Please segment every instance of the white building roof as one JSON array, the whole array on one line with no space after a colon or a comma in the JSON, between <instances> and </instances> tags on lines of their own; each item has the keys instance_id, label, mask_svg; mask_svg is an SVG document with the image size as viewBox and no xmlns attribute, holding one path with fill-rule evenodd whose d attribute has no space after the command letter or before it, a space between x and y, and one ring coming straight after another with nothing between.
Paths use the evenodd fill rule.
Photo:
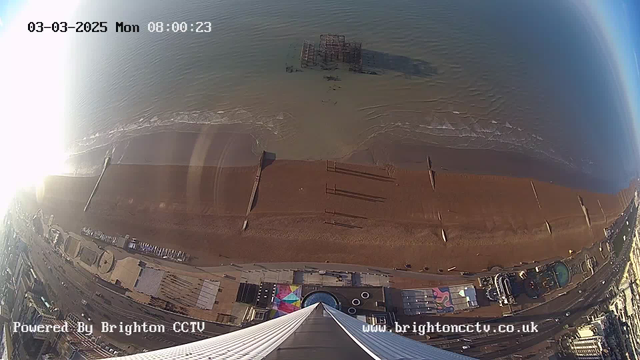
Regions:
<instances>
[{"instance_id":1,"label":"white building roof","mask_svg":"<svg viewBox=\"0 0 640 360\"><path fill-rule=\"evenodd\" d=\"M470 359L469 357L439 349L389 332L365 332L363 326L369 325L337 310L318 303L287 315L241 330L201 341L165 349L118 358L130 360L155 359L182 359L186 360L205 359L276 359L279 353L286 354L288 358L305 358L305 354L311 353L329 355L335 360L345 358L400 359L431 359L435 360L460 359ZM362 355L358 357L349 356L346 351ZM301 326L305 331L296 332ZM326 331L332 327L334 331Z\"/></svg>"}]
</instances>

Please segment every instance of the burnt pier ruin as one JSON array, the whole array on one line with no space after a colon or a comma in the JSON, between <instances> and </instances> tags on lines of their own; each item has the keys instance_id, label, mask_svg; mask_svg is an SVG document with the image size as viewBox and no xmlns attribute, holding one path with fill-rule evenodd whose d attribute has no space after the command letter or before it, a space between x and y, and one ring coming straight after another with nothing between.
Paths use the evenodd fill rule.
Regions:
<instances>
[{"instance_id":1,"label":"burnt pier ruin","mask_svg":"<svg viewBox=\"0 0 640 360\"><path fill-rule=\"evenodd\" d=\"M340 63L349 64L349 71L358 72L362 72L362 43L353 41L347 42L345 35L329 34L321 34L319 44L308 41L304 41L301 52L300 59L300 67L305 68L319 65L325 69L330 68Z\"/></svg>"}]
</instances>

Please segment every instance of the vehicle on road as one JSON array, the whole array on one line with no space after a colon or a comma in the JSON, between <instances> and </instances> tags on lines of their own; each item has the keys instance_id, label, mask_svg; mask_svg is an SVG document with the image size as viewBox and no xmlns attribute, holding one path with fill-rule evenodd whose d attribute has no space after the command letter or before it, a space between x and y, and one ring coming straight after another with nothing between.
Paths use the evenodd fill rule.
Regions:
<instances>
[{"instance_id":1,"label":"vehicle on road","mask_svg":"<svg viewBox=\"0 0 640 360\"><path fill-rule=\"evenodd\" d=\"M87 321L91 323L92 322L91 318L88 314L84 313L81 313L81 316L87 320Z\"/></svg>"}]
</instances>

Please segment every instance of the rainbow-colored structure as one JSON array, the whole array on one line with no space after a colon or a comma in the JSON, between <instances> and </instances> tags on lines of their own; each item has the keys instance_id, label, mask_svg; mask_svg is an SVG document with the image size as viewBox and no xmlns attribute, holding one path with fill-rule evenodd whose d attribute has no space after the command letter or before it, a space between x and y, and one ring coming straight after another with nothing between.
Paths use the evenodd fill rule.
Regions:
<instances>
[{"instance_id":1,"label":"rainbow-colored structure","mask_svg":"<svg viewBox=\"0 0 640 360\"><path fill-rule=\"evenodd\" d=\"M302 287L298 285L280 284L276 286L271 313L271 318L276 318L300 310L302 305Z\"/></svg>"}]
</instances>

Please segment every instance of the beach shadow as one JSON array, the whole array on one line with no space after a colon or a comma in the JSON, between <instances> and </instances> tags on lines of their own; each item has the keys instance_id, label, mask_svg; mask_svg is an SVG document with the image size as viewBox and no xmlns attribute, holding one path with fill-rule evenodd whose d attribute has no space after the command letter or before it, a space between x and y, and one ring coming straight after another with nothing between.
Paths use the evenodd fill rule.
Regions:
<instances>
[{"instance_id":1,"label":"beach shadow","mask_svg":"<svg viewBox=\"0 0 640 360\"><path fill-rule=\"evenodd\" d=\"M370 198L374 200L385 200L385 198L380 196L371 195L363 193L346 190L340 189L336 189L337 194L338 193L342 193L356 196Z\"/></svg>"},{"instance_id":2,"label":"beach shadow","mask_svg":"<svg viewBox=\"0 0 640 360\"><path fill-rule=\"evenodd\" d=\"M344 223L333 221L326 221L323 223L330 225L343 227L351 229L362 229L362 227L360 226Z\"/></svg>"},{"instance_id":3,"label":"beach shadow","mask_svg":"<svg viewBox=\"0 0 640 360\"><path fill-rule=\"evenodd\" d=\"M276 154L271 152L267 152L265 151L263 155L262 163L261 165L263 170L267 167L275 162L276 158ZM258 201L260 192L260 188L258 185L253 201L250 206L250 211L254 208Z\"/></svg>"},{"instance_id":4,"label":"beach shadow","mask_svg":"<svg viewBox=\"0 0 640 360\"><path fill-rule=\"evenodd\" d=\"M372 202L384 202L384 199L374 198L363 196L349 194L347 193L338 192L330 194L335 195L361 200Z\"/></svg>"},{"instance_id":5,"label":"beach shadow","mask_svg":"<svg viewBox=\"0 0 640 360\"><path fill-rule=\"evenodd\" d=\"M271 152L266 152L265 150L263 159L262 168L263 170L270 165L276 161L276 154Z\"/></svg>"},{"instance_id":6,"label":"beach shadow","mask_svg":"<svg viewBox=\"0 0 640 360\"><path fill-rule=\"evenodd\" d=\"M373 50L362 49L362 60L364 68L380 69L398 72L402 73L409 77L413 76L418 77L430 77L438 74L437 68L430 63L420 59L413 59L405 56L386 53Z\"/></svg>"},{"instance_id":7,"label":"beach shadow","mask_svg":"<svg viewBox=\"0 0 640 360\"><path fill-rule=\"evenodd\" d=\"M363 216L357 215L344 213L340 212L325 210L325 213L333 215L342 216L357 219L366 219L368 218Z\"/></svg>"},{"instance_id":8,"label":"beach shadow","mask_svg":"<svg viewBox=\"0 0 640 360\"><path fill-rule=\"evenodd\" d=\"M436 179L437 181L436 171L432 170L430 170L431 174L430 175L432 183L432 189L435 191L437 183Z\"/></svg>"},{"instance_id":9,"label":"beach shadow","mask_svg":"<svg viewBox=\"0 0 640 360\"><path fill-rule=\"evenodd\" d=\"M333 188L326 188L326 191L328 194L342 196L362 200L373 202L384 202L386 198L378 196L372 195L351 191Z\"/></svg>"},{"instance_id":10,"label":"beach shadow","mask_svg":"<svg viewBox=\"0 0 640 360\"><path fill-rule=\"evenodd\" d=\"M392 182L395 180L392 178L380 175L373 174L359 171L346 169L342 168L335 168L335 172L341 174L355 176L367 179L388 182Z\"/></svg>"}]
</instances>

